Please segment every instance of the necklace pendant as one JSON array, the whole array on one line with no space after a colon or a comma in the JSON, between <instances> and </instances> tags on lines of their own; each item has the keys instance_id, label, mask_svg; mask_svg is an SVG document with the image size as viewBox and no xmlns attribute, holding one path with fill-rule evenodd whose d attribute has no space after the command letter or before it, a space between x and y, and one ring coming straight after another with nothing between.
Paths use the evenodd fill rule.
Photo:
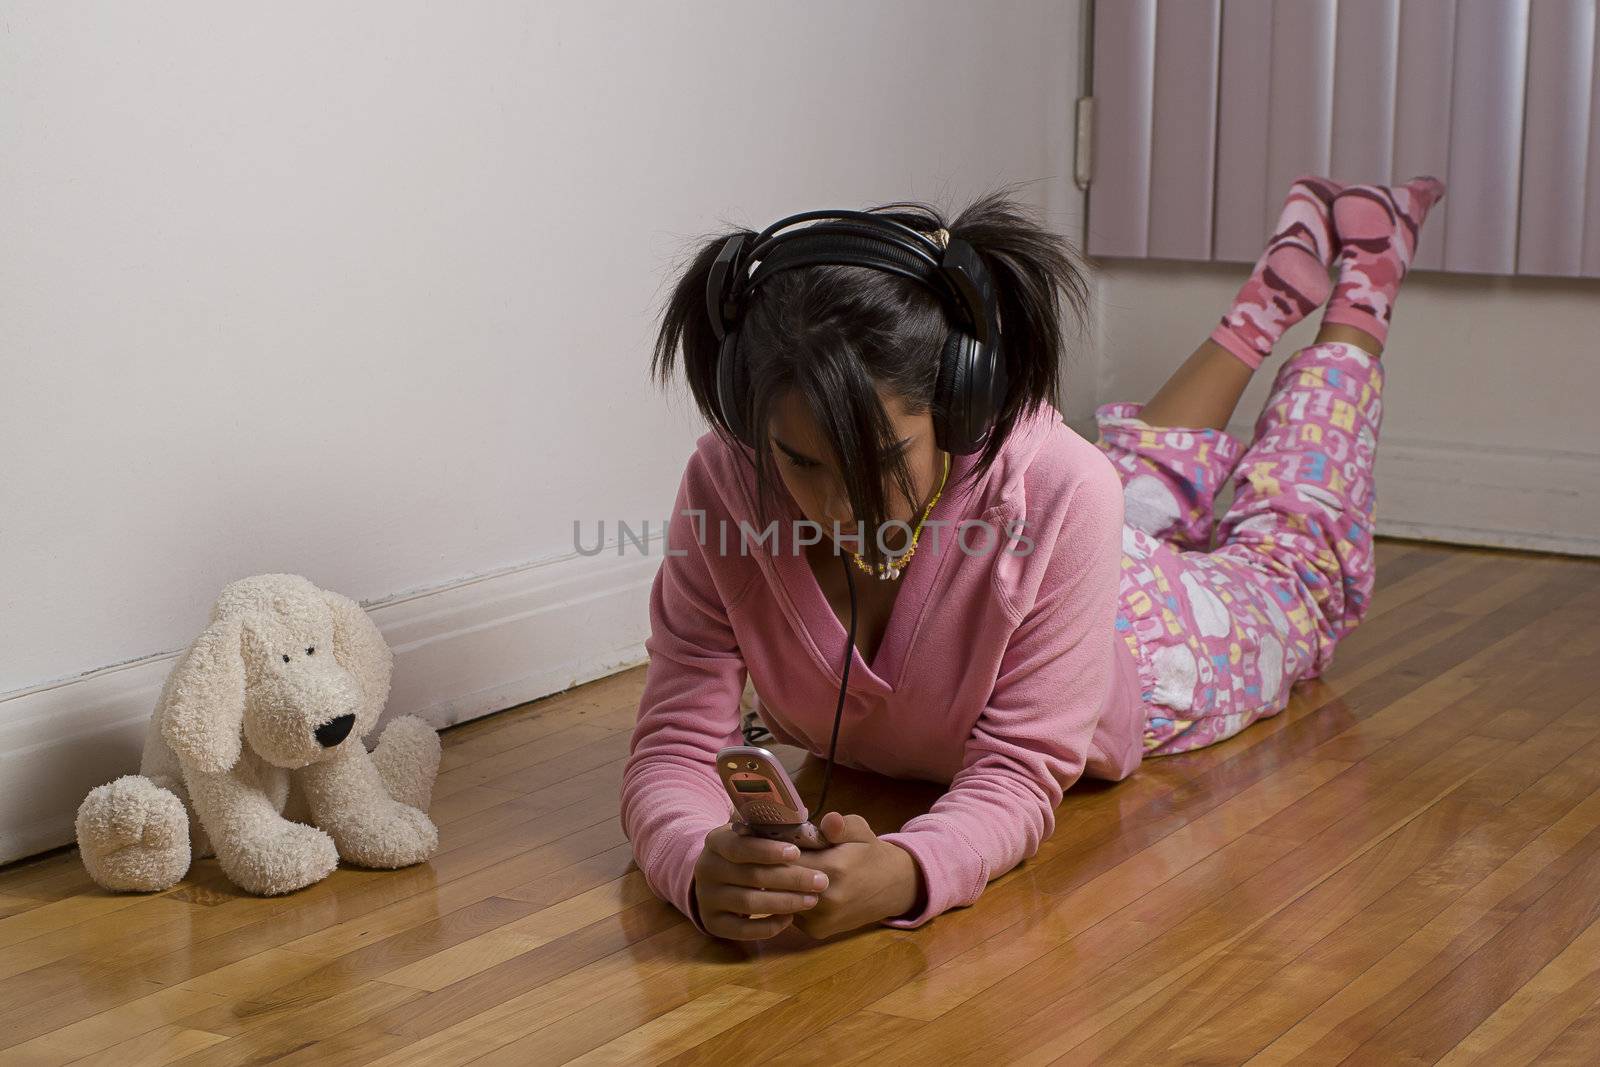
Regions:
<instances>
[{"instance_id":1,"label":"necklace pendant","mask_svg":"<svg viewBox=\"0 0 1600 1067\"><path fill-rule=\"evenodd\" d=\"M899 567L895 566L888 566L880 576L880 580L890 580L897 579L901 572Z\"/></svg>"}]
</instances>

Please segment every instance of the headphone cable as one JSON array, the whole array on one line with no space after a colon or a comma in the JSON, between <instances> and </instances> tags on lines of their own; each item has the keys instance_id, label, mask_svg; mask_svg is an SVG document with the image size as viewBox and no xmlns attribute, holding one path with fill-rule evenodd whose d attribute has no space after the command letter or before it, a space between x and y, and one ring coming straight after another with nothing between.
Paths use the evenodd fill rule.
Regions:
<instances>
[{"instance_id":1,"label":"headphone cable","mask_svg":"<svg viewBox=\"0 0 1600 1067\"><path fill-rule=\"evenodd\" d=\"M849 592L850 616L840 690L823 779L816 805L812 813L817 819L821 817L831 778L851 663L854 657L857 614L856 591L849 559L841 553L837 555L844 569Z\"/></svg>"}]
</instances>

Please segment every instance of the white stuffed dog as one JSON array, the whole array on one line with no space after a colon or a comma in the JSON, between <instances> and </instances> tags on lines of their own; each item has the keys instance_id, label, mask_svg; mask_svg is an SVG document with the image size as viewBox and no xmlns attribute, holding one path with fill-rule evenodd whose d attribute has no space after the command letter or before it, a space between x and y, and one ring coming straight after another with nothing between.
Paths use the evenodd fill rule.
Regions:
<instances>
[{"instance_id":1,"label":"white stuffed dog","mask_svg":"<svg viewBox=\"0 0 1600 1067\"><path fill-rule=\"evenodd\" d=\"M342 858L368 868L398 868L425 861L438 847L437 829L425 813L441 757L437 733L414 715L388 725L372 754L361 743L386 704L394 658L377 627L357 603L292 574L263 574L237 580L224 587L211 612L211 621L169 673L150 724L139 773L91 790L76 815L77 838L86 869L99 884L111 890L160 891L182 879L194 857L215 853L226 876L248 892L272 896L320 882Z\"/></svg>"}]
</instances>

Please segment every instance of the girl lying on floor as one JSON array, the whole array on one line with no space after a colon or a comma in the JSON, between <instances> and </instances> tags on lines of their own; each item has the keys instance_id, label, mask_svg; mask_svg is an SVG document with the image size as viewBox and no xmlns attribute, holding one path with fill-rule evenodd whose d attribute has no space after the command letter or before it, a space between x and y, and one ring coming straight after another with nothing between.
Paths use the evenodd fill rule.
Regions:
<instances>
[{"instance_id":1,"label":"girl lying on floor","mask_svg":"<svg viewBox=\"0 0 1600 1067\"><path fill-rule=\"evenodd\" d=\"M724 389L707 285L733 233L706 242L678 280L659 329L653 372L668 383L678 349L696 405L711 425L686 463L650 600L649 667L622 784L621 820L648 884L705 932L725 939L765 939L792 925L817 938L875 923L910 929L979 898L987 883L1032 855L1053 830L1056 805L1079 776L1122 780L1144 759L1216 743L1287 706L1291 685L1327 669L1339 640L1363 619L1373 585L1373 464L1381 413L1383 341L1422 223L1444 188L1430 177L1396 187L1348 186L1306 175L1291 185L1277 228L1228 314L1148 402L1100 406L1095 443L1074 434L1055 407L1064 342L1062 303L1082 319L1087 287L1072 246L1032 221L1004 191L983 198L949 223L924 204L891 204L869 213L890 225L851 223L880 253L830 261L800 240L775 249L747 279ZM759 696L759 718L775 739L863 770L950 784L930 811L880 835L859 814L826 813L817 824L828 846L816 851L734 831L714 761L720 748L741 743L740 699L748 678ZM958 241L977 253L992 284L1000 360L990 392L951 377L950 334L982 330L930 268ZM1326 302L1319 335L1280 366L1248 444L1224 430L1246 385L1286 329ZM804 539L801 519L825 529L879 532ZM1219 519L1214 497L1231 477L1235 495ZM887 580L854 583L850 565ZM775 540L755 544L741 532L771 530ZM855 600L855 646L844 624Z\"/></svg>"}]
</instances>

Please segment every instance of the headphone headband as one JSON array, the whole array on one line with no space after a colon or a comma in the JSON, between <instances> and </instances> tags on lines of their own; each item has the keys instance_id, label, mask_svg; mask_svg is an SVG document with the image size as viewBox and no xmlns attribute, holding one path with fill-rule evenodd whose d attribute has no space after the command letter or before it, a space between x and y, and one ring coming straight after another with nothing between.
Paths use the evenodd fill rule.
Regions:
<instances>
[{"instance_id":1,"label":"headphone headband","mask_svg":"<svg viewBox=\"0 0 1600 1067\"><path fill-rule=\"evenodd\" d=\"M711 309L713 326L719 339L738 317L750 295L768 277L782 270L818 265L856 265L882 270L918 282L937 295L974 335L987 342L990 335L983 306L974 306L964 289L953 284L948 272L958 261L965 270L977 257L967 244L941 228L943 245L934 236L877 214L862 211L818 209L786 216L749 240L743 236L730 238L719 257L707 290L723 294L717 309ZM797 223L822 219L837 220L813 223L802 230L777 233ZM961 246L952 257L951 246Z\"/></svg>"},{"instance_id":2,"label":"headphone headband","mask_svg":"<svg viewBox=\"0 0 1600 1067\"><path fill-rule=\"evenodd\" d=\"M928 234L916 230L882 214L845 209L834 210L820 209L790 215L771 225L757 236L755 243L758 247L779 230L803 221L825 218L852 220L866 224L869 229L884 233L895 233L911 242L926 241L936 256L941 250Z\"/></svg>"}]
</instances>

